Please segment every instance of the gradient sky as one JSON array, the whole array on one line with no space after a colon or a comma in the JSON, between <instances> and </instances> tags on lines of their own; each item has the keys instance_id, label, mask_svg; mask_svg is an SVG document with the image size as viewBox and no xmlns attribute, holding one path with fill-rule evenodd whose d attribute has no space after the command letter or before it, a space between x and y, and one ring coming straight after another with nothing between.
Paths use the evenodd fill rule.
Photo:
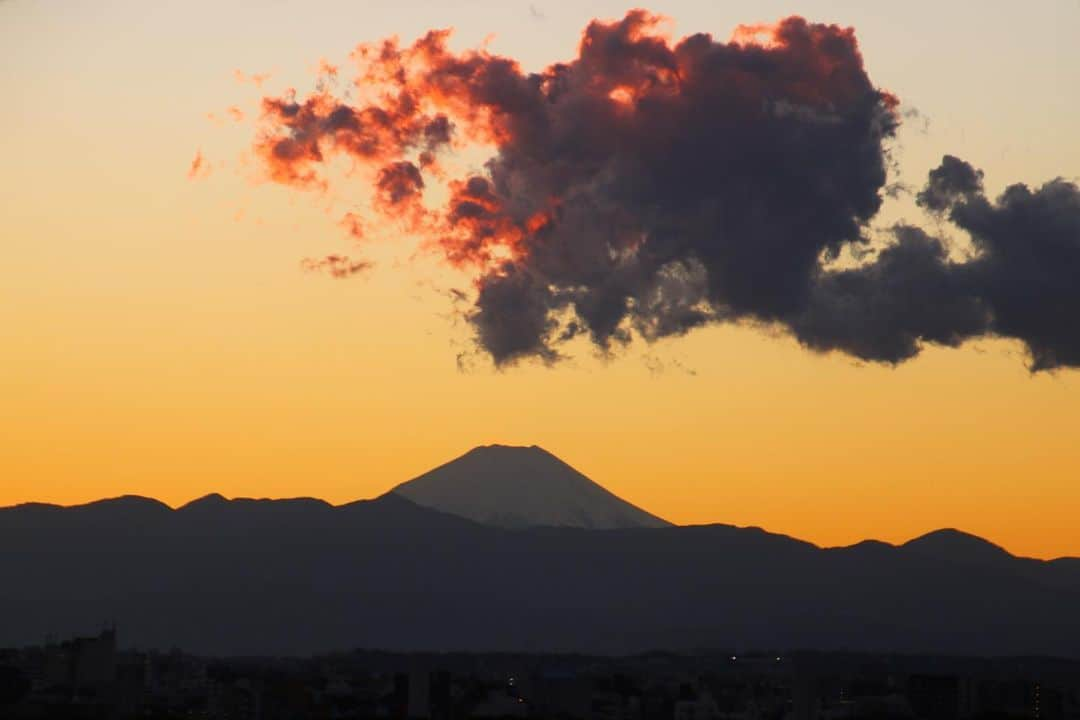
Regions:
<instances>
[{"instance_id":1,"label":"gradient sky","mask_svg":"<svg viewBox=\"0 0 1080 720\"><path fill-rule=\"evenodd\" d=\"M300 270L300 258L351 250L336 221L350 199L304 195L259 182L255 166L242 163L260 90L237 82L234 71L272 74L263 91L310 90L319 58L342 62L355 44L397 34L407 41L431 27L453 26L458 49L483 42L535 69L572 56L582 28L591 17L619 18L629 7L619 3L490 2L138 2L134 0L58 3L0 0L0 92L7 101L0 117L0 349L0 505L32 500L71 503L131 492L178 504L215 490L229 496L319 496L335 503L375 495L481 443L540 444L625 498L675 522L756 525L831 546L871 537L897 542L942 526L960 527L1032 556L1080 555L1080 372L1028 374L1018 343L980 340L957 350L933 350L897 368L858 364L846 356L809 354L789 338L738 327L716 327L600 360L582 343L571 361L549 368L533 364L496 371L479 355L459 371L455 355L469 346L469 329L453 316L444 293L466 281L432 261L408 263L390 247L367 253L380 263L372 273L345 282ZM904 180L916 186L947 152L983 167L991 196L1008 184L1079 175L1080 2L989 3L733 2L656 2L649 8L672 18L676 36L704 30L725 39L736 25L795 15L855 27L871 79L921 114L908 122L895 145ZM889 202L878 224L902 218L933 226L907 198ZM186 173L197 149L211 162L210 175L192 183ZM244 123L228 118L230 105L245 111Z\"/></svg>"}]
</instances>

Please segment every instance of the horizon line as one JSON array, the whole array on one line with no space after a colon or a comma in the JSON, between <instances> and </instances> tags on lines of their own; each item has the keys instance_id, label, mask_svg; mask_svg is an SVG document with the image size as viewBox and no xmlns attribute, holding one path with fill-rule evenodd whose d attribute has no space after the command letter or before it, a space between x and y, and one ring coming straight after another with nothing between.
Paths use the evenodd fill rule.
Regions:
<instances>
[{"instance_id":1,"label":"horizon line","mask_svg":"<svg viewBox=\"0 0 1080 720\"><path fill-rule=\"evenodd\" d=\"M1062 555L1054 557L1037 557L1015 554L1000 544L979 535L951 526L930 529L902 542L896 543L869 537L848 544L830 545L821 544L782 532L770 530L758 525L738 525L719 521L707 523L671 524L667 527L609 528L585 528L565 526L536 525L522 528L501 528L474 521L478 526L509 532L519 532L540 529L560 529L584 532L633 531L657 531L717 527L724 527L740 530L756 531L806 544L818 550L843 550L867 544L877 544L898 550L924 539L948 534L976 540L998 550L1012 558L1048 563L1059 561L1080 560L1080 555ZM242 502L277 503L305 501L321 505L331 510L337 510L361 503L374 502L391 495L395 498L434 512L465 518L445 511L426 507L396 492L394 487L382 494L335 504L327 500L312 496L268 497L227 496L218 492L211 492L175 506L153 497L134 493L128 493L70 504L35 501L28 501L0 507L0 512L36 507L70 510L130 500L136 500L155 504L172 513L180 512L203 501L211 500L226 504Z\"/></svg>"}]
</instances>

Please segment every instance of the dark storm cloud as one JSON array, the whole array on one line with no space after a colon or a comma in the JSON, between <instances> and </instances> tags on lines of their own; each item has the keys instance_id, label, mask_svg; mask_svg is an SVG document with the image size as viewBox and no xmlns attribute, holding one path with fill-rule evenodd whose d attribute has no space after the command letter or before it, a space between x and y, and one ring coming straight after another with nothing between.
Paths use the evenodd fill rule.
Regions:
<instances>
[{"instance_id":1,"label":"dark storm cloud","mask_svg":"<svg viewBox=\"0 0 1080 720\"><path fill-rule=\"evenodd\" d=\"M549 362L557 359L558 355L550 346L550 337L556 325L550 315L554 302L551 290L520 267L508 263L502 270L488 275L480 287L474 308L468 317L475 326L479 343L495 358L512 358L535 356Z\"/></svg>"},{"instance_id":2,"label":"dark storm cloud","mask_svg":"<svg viewBox=\"0 0 1080 720\"><path fill-rule=\"evenodd\" d=\"M926 186L917 194L917 202L931 212L941 212L945 210L958 199L971 197L982 192L983 173L964 161L951 155L946 155L939 166L931 171Z\"/></svg>"},{"instance_id":3,"label":"dark storm cloud","mask_svg":"<svg viewBox=\"0 0 1080 720\"><path fill-rule=\"evenodd\" d=\"M1008 187L996 201L990 201L978 190L949 193L943 208L952 222L970 235L979 254L965 269L978 293L991 312L992 320L989 331L996 335L1021 340L1029 351L1032 369L1037 371L1065 366L1080 367L1080 188L1072 182L1057 178L1034 190L1020 183Z\"/></svg>"},{"instance_id":4,"label":"dark storm cloud","mask_svg":"<svg viewBox=\"0 0 1080 720\"><path fill-rule=\"evenodd\" d=\"M806 308L788 320L796 336L806 345L817 350L840 350L866 360L896 363L917 355L925 343L954 347L973 337L1004 337L1022 341L1028 352L1032 371L1080 366L1080 187L1060 178L1033 190L1022 183L1008 187L996 201L987 200L982 188L983 173L960 159L948 155L931 173L917 201L929 210L943 215L972 238L975 254L964 262L949 261L945 243L912 226L894 228L895 240L872 261L855 269L821 273Z\"/></svg>"},{"instance_id":5,"label":"dark storm cloud","mask_svg":"<svg viewBox=\"0 0 1080 720\"><path fill-rule=\"evenodd\" d=\"M950 262L945 244L911 225L893 228L895 243L882 250L875 260L857 268L822 273L816 283L807 306L789 319L793 332L802 343L815 350L839 350L864 360L898 363L916 356L926 343L955 347L970 338L987 333L988 312L975 287L967 267Z\"/></svg>"},{"instance_id":6,"label":"dark storm cloud","mask_svg":"<svg viewBox=\"0 0 1080 720\"><path fill-rule=\"evenodd\" d=\"M912 226L896 227L887 245L862 264L837 271L827 262L845 249L868 252L867 228L887 191L888 146L898 126L897 99L874 86L866 74L853 29L789 18L775 25L740 27L728 43L700 33L672 42L659 31L660 18L636 9L617 22L592 21L584 31L576 59L526 74L514 60L481 51L451 52L446 31L432 31L406 48L392 40L357 48L357 87L365 101L335 98L325 87L301 102L290 96L264 99L263 131L255 147L272 180L308 189L325 187L324 162L335 153L372 167L372 208L383 218L404 225L453 265L473 272L475 304L467 314L478 344L499 366L534 356L550 363L561 356L559 345L582 335L608 353L639 337L652 341L713 323L742 321L785 329L808 348L893 364L915 357L926 344L954 346L988 334L1017 338L1029 348L1034 370L1080 364L1080 345L1073 321L1078 309L1077 186L1058 180L1034 191L1015 185L994 203L984 197L981 171L947 155L916 198L923 207L971 234L977 254L966 262L951 261L947 244ZM482 170L454 176L444 156L470 142L494 148ZM441 207L426 206L423 190L436 181L447 190Z\"/></svg>"}]
</instances>

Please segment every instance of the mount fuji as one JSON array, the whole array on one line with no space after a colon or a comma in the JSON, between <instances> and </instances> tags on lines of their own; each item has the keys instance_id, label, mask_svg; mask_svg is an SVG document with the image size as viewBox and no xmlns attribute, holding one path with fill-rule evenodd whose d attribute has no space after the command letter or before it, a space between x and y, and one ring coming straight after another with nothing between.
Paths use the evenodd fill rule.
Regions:
<instances>
[{"instance_id":1,"label":"mount fuji","mask_svg":"<svg viewBox=\"0 0 1080 720\"><path fill-rule=\"evenodd\" d=\"M476 448L453 460L394 488L393 492L421 506L466 518L487 525L507 528L546 527L569 527L589 529L624 529L670 527L670 523L621 499L539 446L521 447L490 445Z\"/></svg>"}]
</instances>

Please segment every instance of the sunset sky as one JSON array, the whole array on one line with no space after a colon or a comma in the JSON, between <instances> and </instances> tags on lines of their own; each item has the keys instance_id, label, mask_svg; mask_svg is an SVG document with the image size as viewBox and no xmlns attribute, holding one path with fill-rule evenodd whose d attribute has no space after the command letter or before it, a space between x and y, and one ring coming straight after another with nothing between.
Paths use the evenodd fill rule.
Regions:
<instances>
[{"instance_id":1,"label":"sunset sky","mask_svg":"<svg viewBox=\"0 0 1080 720\"><path fill-rule=\"evenodd\" d=\"M0 158L0 348L0 506L35 500L68 504L133 492L177 505L208 493L261 497L316 496L335 503L377 495L479 444L539 444L624 498L674 522L755 525L827 546L871 537L897 543L939 527L959 527L1031 557L1080 556L1080 369L1030 373L1021 343L976 339L955 350L927 347L919 357L894 367L808 351L781 331L720 324L600 357L584 339L567 345L568 359L550 366L531 360L497 369L475 346L450 290L469 287L470 278L407 242L378 242L357 250L338 223L353 201L347 181L320 195L270 184L252 152L260 99L294 86L301 96L314 88L320 59L343 67L355 45L397 34L406 43L432 28L454 27L451 47L512 55L530 72L575 57L582 30L592 18L622 18L629 6L612 2L236 2L107 0L67 3L4 0L0 2ZM1080 3L1070 0L1031 3L759 1L721 2L654 2L649 9L668 17L673 38L701 31L726 40L738 24L775 21L791 14L854 28L871 81L901 99L905 122L891 146L900 171L890 179L917 189L946 153L983 169L988 197L1010 185L1079 176ZM344 280L303 269L302 259L340 253L372 260L373 269ZM955 236L903 194L888 199L873 228L904 220ZM188 178L196 152L205 164ZM483 153L460 160L479 167Z\"/></svg>"}]
</instances>

